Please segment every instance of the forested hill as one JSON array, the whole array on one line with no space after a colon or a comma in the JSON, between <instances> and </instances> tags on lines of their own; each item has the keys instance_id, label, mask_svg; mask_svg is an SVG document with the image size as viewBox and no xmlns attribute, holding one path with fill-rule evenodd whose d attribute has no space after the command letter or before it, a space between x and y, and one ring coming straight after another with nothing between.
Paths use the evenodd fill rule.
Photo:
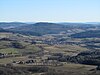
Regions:
<instances>
[{"instance_id":1,"label":"forested hill","mask_svg":"<svg viewBox=\"0 0 100 75\"><path fill-rule=\"evenodd\" d=\"M5 30L1 28L0 27L0 32L6 32L6 30Z\"/></svg>"},{"instance_id":2,"label":"forested hill","mask_svg":"<svg viewBox=\"0 0 100 75\"><path fill-rule=\"evenodd\" d=\"M36 34L40 35L49 34L56 34L62 31L66 31L67 29L65 25L63 25L52 23L46 23L41 22L33 24L32 24L25 26L23 26L15 28L9 29L9 31L17 32L21 33L25 34L23 33L28 34L35 35Z\"/></svg>"},{"instance_id":3,"label":"forested hill","mask_svg":"<svg viewBox=\"0 0 100 75\"><path fill-rule=\"evenodd\" d=\"M63 32L67 34L73 34L69 37L79 38L90 37L99 37L100 34L99 33L100 31L97 29L100 29L100 25L98 24L89 24L85 23L87 24L83 23L51 23L45 22L31 23L32 24L28 23L14 22L9 23L3 22L5 23L1 22L0 24L0 28L4 28L0 30L3 31L9 32L18 33L26 35L30 35L39 36L47 34L58 34ZM91 30L92 29L94 30Z\"/></svg>"},{"instance_id":4,"label":"forested hill","mask_svg":"<svg viewBox=\"0 0 100 75\"><path fill-rule=\"evenodd\" d=\"M6 29L13 28L21 26L28 25L26 23L18 22L0 22L0 28Z\"/></svg>"},{"instance_id":5,"label":"forested hill","mask_svg":"<svg viewBox=\"0 0 100 75\"><path fill-rule=\"evenodd\" d=\"M92 30L83 32L80 33L72 34L71 37L76 38L91 38L95 37L100 38L100 30Z\"/></svg>"}]
</instances>

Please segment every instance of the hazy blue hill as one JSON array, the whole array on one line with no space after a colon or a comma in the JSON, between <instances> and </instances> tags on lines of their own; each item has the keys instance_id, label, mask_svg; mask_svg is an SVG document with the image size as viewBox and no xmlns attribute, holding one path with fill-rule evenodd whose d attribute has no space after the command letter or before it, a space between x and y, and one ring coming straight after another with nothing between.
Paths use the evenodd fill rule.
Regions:
<instances>
[{"instance_id":1,"label":"hazy blue hill","mask_svg":"<svg viewBox=\"0 0 100 75\"><path fill-rule=\"evenodd\" d=\"M91 38L96 37L100 38L100 30L92 30L83 32L80 33L72 34L71 37L76 38Z\"/></svg>"},{"instance_id":2,"label":"hazy blue hill","mask_svg":"<svg viewBox=\"0 0 100 75\"><path fill-rule=\"evenodd\" d=\"M6 32L6 30L5 30L1 28L0 27L0 32Z\"/></svg>"},{"instance_id":3,"label":"hazy blue hill","mask_svg":"<svg viewBox=\"0 0 100 75\"><path fill-rule=\"evenodd\" d=\"M0 22L0 28L9 29L9 28L13 28L26 25L26 23L16 22L8 22L10 23L6 22Z\"/></svg>"},{"instance_id":4,"label":"hazy blue hill","mask_svg":"<svg viewBox=\"0 0 100 75\"><path fill-rule=\"evenodd\" d=\"M88 37L93 37L91 36L96 37L98 36L93 36L95 32L91 33L91 31L85 34L85 32L82 33L82 36L81 33L78 33L82 31L87 31L88 29L92 29L95 28L93 29L100 28L100 25L92 24L78 23L65 23L67 22L63 23L55 23L41 22L36 23L32 24L17 22L10 22L12 23L1 22L0 24L0 28L4 28L6 32L8 31L9 32L18 33L26 35L34 35L38 36L48 34L57 34L64 31L65 32L71 31L69 32L73 33L74 33L74 32L78 34L74 34L70 37L84 37L88 34L87 38ZM94 35L98 35L99 33L98 32Z\"/></svg>"},{"instance_id":5,"label":"hazy blue hill","mask_svg":"<svg viewBox=\"0 0 100 75\"><path fill-rule=\"evenodd\" d=\"M75 28L86 29L90 28L94 28L98 25L94 24L88 23L68 23L64 22L62 23L58 23L61 24L68 26L66 27Z\"/></svg>"},{"instance_id":6,"label":"hazy blue hill","mask_svg":"<svg viewBox=\"0 0 100 75\"><path fill-rule=\"evenodd\" d=\"M66 31L67 29L65 25L57 24L53 23L49 23L39 22L40 23L30 24L26 26L23 26L15 28L10 29L10 31L16 32L24 34L25 32L25 34L29 34L34 35L34 33L39 35L48 34L54 34L58 33L62 31Z\"/></svg>"}]
</instances>

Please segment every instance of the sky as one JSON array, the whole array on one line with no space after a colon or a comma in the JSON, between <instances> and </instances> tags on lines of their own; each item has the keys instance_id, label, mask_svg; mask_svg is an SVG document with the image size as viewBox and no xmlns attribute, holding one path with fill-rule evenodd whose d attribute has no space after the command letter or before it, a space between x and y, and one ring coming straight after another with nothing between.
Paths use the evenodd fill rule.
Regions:
<instances>
[{"instance_id":1,"label":"sky","mask_svg":"<svg viewBox=\"0 0 100 75\"><path fill-rule=\"evenodd\" d=\"M0 22L14 22L12 21L17 22L100 22L100 0L0 0Z\"/></svg>"}]
</instances>

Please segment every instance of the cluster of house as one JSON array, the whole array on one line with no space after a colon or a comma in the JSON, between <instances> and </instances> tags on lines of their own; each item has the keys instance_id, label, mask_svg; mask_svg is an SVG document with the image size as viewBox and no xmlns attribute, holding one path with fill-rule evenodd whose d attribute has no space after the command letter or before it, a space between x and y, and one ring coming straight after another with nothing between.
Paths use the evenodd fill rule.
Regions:
<instances>
[{"instance_id":1,"label":"cluster of house","mask_svg":"<svg viewBox=\"0 0 100 75\"><path fill-rule=\"evenodd\" d=\"M11 62L14 64L20 64L33 65L41 65L45 66L43 65L50 66L59 66L64 64L60 63L57 59L58 59L58 56L45 55L41 57L36 56L38 57L32 56L28 56L28 59L24 60L16 61Z\"/></svg>"},{"instance_id":2,"label":"cluster of house","mask_svg":"<svg viewBox=\"0 0 100 75\"><path fill-rule=\"evenodd\" d=\"M13 54L15 55L8 53L0 53L0 58L4 58L15 57L22 56L19 54Z\"/></svg>"},{"instance_id":3,"label":"cluster of house","mask_svg":"<svg viewBox=\"0 0 100 75\"><path fill-rule=\"evenodd\" d=\"M44 60L40 62L36 62L36 60L30 59L29 60L23 61L13 61L13 64L20 64L33 65L37 65L50 66L54 66L52 65L56 66L60 66L63 65L59 62L55 60L45 60L44 62Z\"/></svg>"},{"instance_id":4,"label":"cluster of house","mask_svg":"<svg viewBox=\"0 0 100 75\"><path fill-rule=\"evenodd\" d=\"M0 58L6 58L11 57L13 56L8 54L2 53L0 53Z\"/></svg>"},{"instance_id":5,"label":"cluster of house","mask_svg":"<svg viewBox=\"0 0 100 75\"><path fill-rule=\"evenodd\" d=\"M100 65L98 65L96 69L99 70L100 70Z\"/></svg>"},{"instance_id":6,"label":"cluster of house","mask_svg":"<svg viewBox=\"0 0 100 75\"><path fill-rule=\"evenodd\" d=\"M0 53L0 58L3 58L5 55L6 54Z\"/></svg>"}]
</instances>

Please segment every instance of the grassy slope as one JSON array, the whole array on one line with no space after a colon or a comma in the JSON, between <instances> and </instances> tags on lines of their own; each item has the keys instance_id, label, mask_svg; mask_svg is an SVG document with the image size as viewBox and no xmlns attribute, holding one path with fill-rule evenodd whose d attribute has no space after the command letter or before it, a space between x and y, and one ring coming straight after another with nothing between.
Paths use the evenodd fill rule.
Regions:
<instances>
[{"instance_id":1,"label":"grassy slope","mask_svg":"<svg viewBox=\"0 0 100 75\"><path fill-rule=\"evenodd\" d=\"M55 46L45 46L44 49L49 51L53 53L66 53L64 54L76 53L87 50L87 48L84 48L77 45L59 45Z\"/></svg>"},{"instance_id":2,"label":"grassy slope","mask_svg":"<svg viewBox=\"0 0 100 75\"><path fill-rule=\"evenodd\" d=\"M95 71L90 71L91 69L95 69L97 67L93 66L86 65L74 64L65 64L65 65L58 67L51 67L57 71L55 72L61 73L59 72L64 73L67 75L98 75L96 74L91 74Z\"/></svg>"},{"instance_id":3,"label":"grassy slope","mask_svg":"<svg viewBox=\"0 0 100 75\"><path fill-rule=\"evenodd\" d=\"M17 54L18 52L19 51L15 48L8 48L4 49L0 49L0 53L4 53L4 54L8 53Z\"/></svg>"}]
</instances>

